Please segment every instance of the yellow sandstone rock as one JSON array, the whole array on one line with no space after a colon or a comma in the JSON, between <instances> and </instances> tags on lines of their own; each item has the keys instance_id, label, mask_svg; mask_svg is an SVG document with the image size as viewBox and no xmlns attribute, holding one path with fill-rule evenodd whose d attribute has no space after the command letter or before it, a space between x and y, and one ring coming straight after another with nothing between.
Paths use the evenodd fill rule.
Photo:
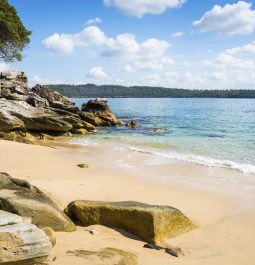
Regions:
<instances>
[{"instance_id":1,"label":"yellow sandstone rock","mask_svg":"<svg viewBox=\"0 0 255 265\"><path fill-rule=\"evenodd\" d=\"M167 239L177 236L196 228L196 225L185 216L182 212L175 208L168 206L164 206L150 205L132 201L124 202L107 202L78 200L69 204L65 210L65 213L73 220L84 226L99 224L109 227L122 229L139 237L143 240L150 243L160 243Z\"/></svg>"}]
</instances>

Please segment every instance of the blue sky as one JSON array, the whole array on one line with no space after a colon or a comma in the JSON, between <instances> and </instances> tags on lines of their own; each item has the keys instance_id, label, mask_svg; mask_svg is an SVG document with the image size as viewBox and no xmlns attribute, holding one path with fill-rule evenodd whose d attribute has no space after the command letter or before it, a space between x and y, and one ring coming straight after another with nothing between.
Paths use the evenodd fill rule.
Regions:
<instances>
[{"instance_id":1,"label":"blue sky","mask_svg":"<svg viewBox=\"0 0 255 265\"><path fill-rule=\"evenodd\" d=\"M78 0L73 1L67 0L8 0L16 9L27 28L33 31L31 42L24 52L24 61L8 65L0 62L0 70L13 69L26 71L32 84L39 83L83 83L137 85L156 85L170 87L195 88L199 89L208 88L220 89L225 88L255 88L255 43L254 39L255 25L255 1L195 0Z\"/></svg>"}]
</instances>

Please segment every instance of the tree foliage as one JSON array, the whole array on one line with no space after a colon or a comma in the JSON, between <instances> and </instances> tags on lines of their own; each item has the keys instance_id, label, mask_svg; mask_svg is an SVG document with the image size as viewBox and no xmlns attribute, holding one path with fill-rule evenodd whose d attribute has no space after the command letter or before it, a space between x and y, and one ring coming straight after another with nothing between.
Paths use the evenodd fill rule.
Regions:
<instances>
[{"instance_id":1,"label":"tree foliage","mask_svg":"<svg viewBox=\"0 0 255 265\"><path fill-rule=\"evenodd\" d=\"M10 62L15 60L22 61L22 52L25 47L30 41L29 37L31 32L26 29L22 23L17 13L15 8L9 4L7 0L0 0L0 57L3 61Z\"/></svg>"},{"instance_id":2,"label":"tree foliage","mask_svg":"<svg viewBox=\"0 0 255 265\"><path fill-rule=\"evenodd\" d=\"M186 89L168 88L160 87L138 86L129 87L113 85L103 85L99 86L92 84L76 85L67 85L62 84L58 85L50 85L51 88L55 90L68 97L87 98L99 97L116 98L255 98L255 90L241 90L202 90L196 89L192 90Z\"/></svg>"}]
</instances>

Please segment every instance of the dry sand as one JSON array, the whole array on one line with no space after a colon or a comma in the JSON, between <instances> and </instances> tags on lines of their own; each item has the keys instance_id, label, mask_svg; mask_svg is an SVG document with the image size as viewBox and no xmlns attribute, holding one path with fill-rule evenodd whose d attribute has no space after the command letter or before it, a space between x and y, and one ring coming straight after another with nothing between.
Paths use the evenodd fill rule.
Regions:
<instances>
[{"instance_id":1,"label":"dry sand","mask_svg":"<svg viewBox=\"0 0 255 265\"><path fill-rule=\"evenodd\" d=\"M202 188L203 180L212 177L210 172L203 167L177 164L166 167L162 166L151 167L147 165L136 171L134 166L131 171L124 167L117 167L115 162L119 159L118 152L114 153L105 150L75 146L71 148L63 147L47 147L28 145L4 141L0 141L0 171L9 173L11 176L28 180L55 199L64 208L70 201L79 199L115 201L124 200L136 200L141 202L153 204L170 205L179 209L199 225L198 229L176 238L170 239L167 243L180 247L184 250L186 256L177 258L172 257L162 251L155 251L142 248L144 243L137 239L124 236L118 231L100 226L95 226L88 228L79 227L77 231L72 233L57 233L57 243L49 260L49 264L63 265L76 264L85 264L83 259L70 255L66 251L75 250L98 250L105 247L115 247L135 253L138 257L140 264L151 265L183 264L206 265L219 265L223 264L240 265L255 265L255 220L254 193L250 192L246 197L245 190L230 188L223 183L218 193L212 189ZM193 185L179 181L167 182L155 177L155 173L159 176L176 176L185 175L192 180ZM142 154L137 154L129 161L136 165L144 163ZM215 170L213 174L223 174L235 175L235 172L224 170L220 172ZM80 163L88 163L91 167L85 170L76 166ZM88 229L96 230L98 235L91 235Z\"/></svg>"}]
</instances>

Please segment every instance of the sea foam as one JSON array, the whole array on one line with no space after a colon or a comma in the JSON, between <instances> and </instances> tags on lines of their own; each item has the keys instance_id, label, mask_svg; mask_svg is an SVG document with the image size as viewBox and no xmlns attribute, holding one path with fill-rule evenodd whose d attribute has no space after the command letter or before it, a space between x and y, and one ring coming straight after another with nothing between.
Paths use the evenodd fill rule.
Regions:
<instances>
[{"instance_id":1,"label":"sea foam","mask_svg":"<svg viewBox=\"0 0 255 265\"><path fill-rule=\"evenodd\" d=\"M208 167L215 167L228 168L232 169L237 170L243 173L248 173L255 174L255 167L254 165L238 163L233 161L216 159L198 155L173 152L173 151L160 152L156 150L151 150L139 148L133 146L129 146L128 148L131 152L132 151L151 154L160 157L172 160L179 161L207 166Z\"/></svg>"}]
</instances>

